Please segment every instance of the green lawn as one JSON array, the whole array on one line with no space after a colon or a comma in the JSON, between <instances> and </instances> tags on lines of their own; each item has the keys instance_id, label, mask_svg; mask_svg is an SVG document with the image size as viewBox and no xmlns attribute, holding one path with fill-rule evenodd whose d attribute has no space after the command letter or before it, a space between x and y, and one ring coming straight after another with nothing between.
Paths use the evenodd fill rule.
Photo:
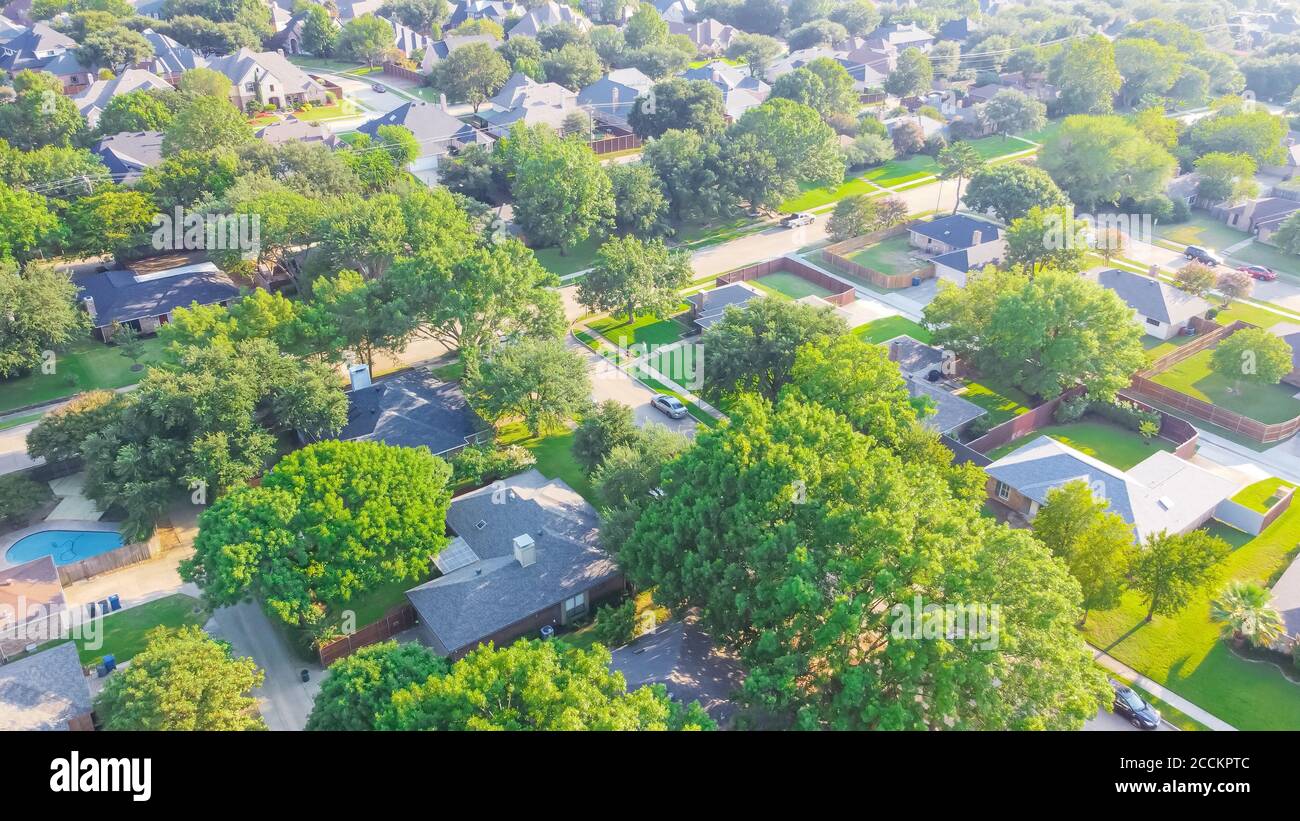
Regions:
<instances>
[{"instance_id":1,"label":"green lawn","mask_svg":"<svg viewBox=\"0 0 1300 821\"><path fill-rule=\"evenodd\" d=\"M87 649L88 639L75 639L82 665L98 664L104 655L113 655L118 665L129 660L146 646L148 632L159 626L174 628L189 625L202 625L207 619L207 612L203 610L199 600L183 594L175 594L108 615L101 620L103 645L95 649ZM54 640L44 647L54 646L63 642Z\"/></svg>"},{"instance_id":2,"label":"green lawn","mask_svg":"<svg viewBox=\"0 0 1300 821\"><path fill-rule=\"evenodd\" d=\"M715 221L675 223L673 238L678 244L697 248L728 241L767 229L771 225L761 222L757 222L755 217L744 215L733 218Z\"/></svg>"},{"instance_id":3,"label":"green lawn","mask_svg":"<svg viewBox=\"0 0 1300 821\"><path fill-rule=\"evenodd\" d=\"M1232 501L1254 511L1265 514L1271 507L1275 496L1281 487L1292 488L1296 486L1291 483L1276 477L1269 477L1244 488L1232 497Z\"/></svg>"},{"instance_id":4,"label":"green lawn","mask_svg":"<svg viewBox=\"0 0 1300 821\"><path fill-rule=\"evenodd\" d=\"M560 276L573 273L593 267L596 252L605 239L593 236L561 255L559 247L536 248L534 253L539 263L548 270Z\"/></svg>"},{"instance_id":5,"label":"green lawn","mask_svg":"<svg viewBox=\"0 0 1300 821\"><path fill-rule=\"evenodd\" d=\"M1256 241L1230 254L1233 261L1244 263L1263 265L1276 271L1281 275L1300 279L1300 259L1279 249L1269 245Z\"/></svg>"},{"instance_id":6,"label":"green lawn","mask_svg":"<svg viewBox=\"0 0 1300 821\"><path fill-rule=\"evenodd\" d=\"M42 374L39 369L28 375L0 381L0 412L12 410L68 397L83 391L100 388L112 389L134 384L144 376L144 370L132 371L132 361L123 356L117 347L89 339L73 343L55 359L55 374ZM162 346L157 337L142 339L145 353L140 363L149 364L160 359Z\"/></svg>"},{"instance_id":7,"label":"green lawn","mask_svg":"<svg viewBox=\"0 0 1300 821\"><path fill-rule=\"evenodd\" d=\"M887 275L908 273L918 269L922 265L916 260L921 253L909 243L909 234L904 233L881 241L873 245L868 246L850 255L849 260Z\"/></svg>"},{"instance_id":8,"label":"green lawn","mask_svg":"<svg viewBox=\"0 0 1300 821\"><path fill-rule=\"evenodd\" d=\"M1126 592L1118 609L1089 615L1085 632L1088 640L1128 665L1241 730L1300 730L1300 684L1289 681L1275 665L1247 661L1236 656L1219 637L1219 627L1209 619L1209 603L1230 579L1269 583L1290 563L1300 542L1300 507L1286 512L1258 537L1242 540L1223 565L1220 581L1195 594L1192 602L1174 617L1156 616L1151 623L1144 622L1147 608L1137 593Z\"/></svg>"},{"instance_id":9,"label":"green lawn","mask_svg":"<svg viewBox=\"0 0 1300 821\"><path fill-rule=\"evenodd\" d=\"M920 342L930 344L932 340L931 332L923 326L901 315L894 315L878 319L853 329L854 334L868 343L879 344L900 335L908 335Z\"/></svg>"},{"instance_id":10,"label":"green lawn","mask_svg":"<svg viewBox=\"0 0 1300 821\"><path fill-rule=\"evenodd\" d=\"M1188 342L1196 340L1198 336L1189 336L1177 335L1167 340L1163 340L1144 334L1141 341L1147 354L1148 362L1153 362L1167 355Z\"/></svg>"},{"instance_id":11,"label":"green lawn","mask_svg":"<svg viewBox=\"0 0 1300 821\"><path fill-rule=\"evenodd\" d=\"M598 503L593 488L581 466L577 463L572 454L573 434L571 430L545 434L539 438L532 437L523 423L515 423L502 427L496 440L503 446L517 444L528 448L537 459L536 467L547 479L559 478L594 505Z\"/></svg>"},{"instance_id":12,"label":"green lawn","mask_svg":"<svg viewBox=\"0 0 1300 821\"><path fill-rule=\"evenodd\" d=\"M673 344L691 331L684 323L671 318L662 320L653 315L643 315L630 322L621 316L610 316L589 322L588 325L615 346L629 347L634 344L661 345ZM690 306L683 304L682 310Z\"/></svg>"},{"instance_id":13,"label":"green lawn","mask_svg":"<svg viewBox=\"0 0 1300 821\"><path fill-rule=\"evenodd\" d=\"M14 417L0 422L0 430L4 430L39 420L44 414L38 413L27 414Z\"/></svg>"},{"instance_id":14,"label":"green lawn","mask_svg":"<svg viewBox=\"0 0 1300 821\"><path fill-rule=\"evenodd\" d=\"M394 608L407 602L405 592L422 584L432 578L436 570L417 580L405 579L391 581L367 592L348 602L336 603L333 607L338 611L351 610L355 615L355 627L359 629L377 621Z\"/></svg>"},{"instance_id":15,"label":"green lawn","mask_svg":"<svg viewBox=\"0 0 1300 821\"><path fill-rule=\"evenodd\" d=\"M1061 425L1050 425L993 450L987 454L994 461L1041 436L1049 436L1064 444L1121 470L1127 470L1158 451L1172 451L1174 446L1170 442L1157 438L1147 442L1139 434L1104 421L1085 420Z\"/></svg>"},{"instance_id":16,"label":"green lawn","mask_svg":"<svg viewBox=\"0 0 1300 821\"><path fill-rule=\"evenodd\" d=\"M1280 322L1294 322L1295 320L1271 310L1262 306L1239 302L1233 302L1229 307L1220 311L1214 319L1218 323L1226 325L1238 320L1246 322L1266 329Z\"/></svg>"},{"instance_id":17,"label":"green lawn","mask_svg":"<svg viewBox=\"0 0 1300 821\"><path fill-rule=\"evenodd\" d=\"M1208 349L1151 378L1156 383L1267 424L1278 423L1300 416L1300 400L1293 398L1296 389L1280 385L1260 385L1237 389L1231 380L1212 372L1210 365L1212 349Z\"/></svg>"},{"instance_id":18,"label":"green lawn","mask_svg":"<svg viewBox=\"0 0 1300 821\"><path fill-rule=\"evenodd\" d=\"M1005 388L995 389L985 384L976 382L968 382L965 388L958 395L982 408L988 412L990 422L995 425L1000 424L1014 417L1025 413L1031 408L1032 400L1022 392L1013 388Z\"/></svg>"},{"instance_id":19,"label":"green lawn","mask_svg":"<svg viewBox=\"0 0 1300 821\"><path fill-rule=\"evenodd\" d=\"M775 294L793 300L798 300L810 295L824 298L831 295L832 291L795 274L787 271L778 271L750 280L751 284L768 293Z\"/></svg>"},{"instance_id":20,"label":"green lawn","mask_svg":"<svg viewBox=\"0 0 1300 821\"><path fill-rule=\"evenodd\" d=\"M293 116L297 119L304 122L314 122L351 116L360 113L361 109L354 103L346 99L329 105L312 106L310 110L305 109L294 112Z\"/></svg>"},{"instance_id":21,"label":"green lawn","mask_svg":"<svg viewBox=\"0 0 1300 821\"><path fill-rule=\"evenodd\" d=\"M1217 220L1203 213L1194 213L1188 221L1155 226L1155 233L1157 237L1177 245L1195 245L1209 249L1221 250L1251 236L1232 228Z\"/></svg>"}]
</instances>

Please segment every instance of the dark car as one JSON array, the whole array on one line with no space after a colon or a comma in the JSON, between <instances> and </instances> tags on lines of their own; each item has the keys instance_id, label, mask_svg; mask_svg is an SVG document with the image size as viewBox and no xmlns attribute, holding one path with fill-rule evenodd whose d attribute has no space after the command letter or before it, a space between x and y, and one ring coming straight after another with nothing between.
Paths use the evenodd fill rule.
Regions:
<instances>
[{"instance_id":1,"label":"dark car","mask_svg":"<svg viewBox=\"0 0 1300 821\"><path fill-rule=\"evenodd\" d=\"M1185 258L1197 261L1214 268L1223 261L1211 251L1197 246L1187 246L1184 252Z\"/></svg>"},{"instance_id":2,"label":"dark car","mask_svg":"<svg viewBox=\"0 0 1300 821\"><path fill-rule=\"evenodd\" d=\"M372 84L372 90L377 93L386 93L387 89L384 85L378 83Z\"/></svg>"},{"instance_id":3,"label":"dark car","mask_svg":"<svg viewBox=\"0 0 1300 821\"><path fill-rule=\"evenodd\" d=\"M1124 717L1135 727L1139 729L1154 730L1160 726L1160 713L1148 704L1133 689L1114 681L1110 681L1115 694L1113 708L1115 713Z\"/></svg>"},{"instance_id":4,"label":"dark car","mask_svg":"<svg viewBox=\"0 0 1300 821\"><path fill-rule=\"evenodd\" d=\"M1277 279L1277 273L1268 267L1260 265L1246 265L1236 269L1241 272L1247 273L1256 280L1269 281L1273 281Z\"/></svg>"},{"instance_id":5,"label":"dark car","mask_svg":"<svg viewBox=\"0 0 1300 821\"><path fill-rule=\"evenodd\" d=\"M685 417L688 411L684 404L674 397L663 394L657 394L652 398L651 403L653 407L669 416L671 419L681 419Z\"/></svg>"}]
</instances>

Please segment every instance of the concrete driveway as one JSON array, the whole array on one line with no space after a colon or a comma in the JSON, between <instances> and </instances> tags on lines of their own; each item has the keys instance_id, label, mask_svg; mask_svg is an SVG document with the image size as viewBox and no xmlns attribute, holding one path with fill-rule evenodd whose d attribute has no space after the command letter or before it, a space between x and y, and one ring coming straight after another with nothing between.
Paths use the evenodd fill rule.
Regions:
<instances>
[{"instance_id":1,"label":"concrete driveway","mask_svg":"<svg viewBox=\"0 0 1300 821\"><path fill-rule=\"evenodd\" d=\"M251 657L265 675L264 685L252 693L270 730L295 731L304 729L324 673L318 663L305 663L296 656L258 604L245 602L215 612L204 628L210 635L230 642L236 655ZM311 682L301 682L300 672L304 667L310 671Z\"/></svg>"}]
</instances>

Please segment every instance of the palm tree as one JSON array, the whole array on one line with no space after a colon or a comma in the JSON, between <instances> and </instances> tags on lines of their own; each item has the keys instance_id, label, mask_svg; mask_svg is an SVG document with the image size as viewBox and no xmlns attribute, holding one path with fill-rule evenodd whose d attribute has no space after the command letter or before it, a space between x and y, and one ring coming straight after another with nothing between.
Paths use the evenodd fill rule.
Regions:
<instances>
[{"instance_id":1,"label":"palm tree","mask_svg":"<svg viewBox=\"0 0 1300 821\"><path fill-rule=\"evenodd\" d=\"M1250 582L1232 581L1211 606L1211 619L1223 625L1223 636L1239 647L1247 640L1256 647L1270 646L1285 635L1285 627L1277 610L1270 605L1271 593L1263 586Z\"/></svg>"}]
</instances>

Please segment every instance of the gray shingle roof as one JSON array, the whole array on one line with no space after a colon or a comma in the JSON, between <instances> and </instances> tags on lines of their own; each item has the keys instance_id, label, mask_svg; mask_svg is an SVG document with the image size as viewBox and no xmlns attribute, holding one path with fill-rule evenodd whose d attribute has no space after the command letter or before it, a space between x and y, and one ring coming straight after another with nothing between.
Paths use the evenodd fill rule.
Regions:
<instances>
[{"instance_id":1,"label":"gray shingle roof","mask_svg":"<svg viewBox=\"0 0 1300 821\"><path fill-rule=\"evenodd\" d=\"M503 486L489 486L451 501L446 522L479 559L411 590L406 594L426 627L431 630L448 653L464 648L533 614L620 575L615 561L598 546L599 518L594 509L560 479L547 481L537 470L531 470L506 480ZM513 556L513 538L526 534L534 539L536 562L523 568Z\"/></svg>"},{"instance_id":2,"label":"gray shingle roof","mask_svg":"<svg viewBox=\"0 0 1300 821\"><path fill-rule=\"evenodd\" d=\"M0 731L67 730L69 720L91 713L92 700L74 642L66 642L52 648L0 666Z\"/></svg>"},{"instance_id":3,"label":"gray shingle roof","mask_svg":"<svg viewBox=\"0 0 1300 821\"><path fill-rule=\"evenodd\" d=\"M968 248L975 244L974 236L977 231L980 235L980 244L998 239L1001 235L1001 231L996 225L964 215L959 214L940 217L911 227L911 231L926 237L939 241L957 248Z\"/></svg>"},{"instance_id":4,"label":"gray shingle roof","mask_svg":"<svg viewBox=\"0 0 1300 821\"><path fill-rule=\"evenodd\" d=\"M337 437L342 440L378 441L389 445L412 447L426 446L436 454L465 445L468 438L487 427L467 403L459 384L441 381L420 369L377 380L371 387L348 392L348 422Z\"/></svg>"},{"instance_id":5,"label":"gray shingle roof","mask_svg":"<svg viewBox=\"0 0 1300 821\"><path fill-rule=\"evenodd\" d=\"M474 128L442 110L440 106L427 102L409 102L360 126L357 130L372 137L376 136L380 126L395 125L408 129L420 143L420 156L445 155L457 144L473 143L479 140L478 132Z\"/></svg>"},{"instance_id":6,"label":"gray shingle roof","mask_svg":"<svg viewBox=\"0 0 1300 821\"><path fill-rule=\"evenodd\" d=\"M1139 314L1169 324L1180 324L1195 316L1202 315L1211 307L1205 300L1162 282L1143 275L1120 269L1109 269L1100 272L1097 279L1100 284L1116 293L1122 300Z\"/></svg>"},{"instance_id":7,"label":"gray shingle roof","mask_svg":"<svg viewBox=\"0 0 1300 821\"><path fill-rule=\"evenodd\" d=\"M909 394L913 397L925 396L934 403L934 413L921 420L924 426L941 434L947 434L986 414L986 410L971 402L953 394L944 389L917 378L905 378Z\"/></svg>"},{"instance_id":8,"label":"gray shingle roof","mask_svg":"<svg viewBox=\"0 0 1300 821\"><path fill-rule=\"evenodd\" d=\"M114 323L164 315L180 307L187 307L194 303L205 305L236 299L240 293L239 286L211 262L174 269L176 273L170 276L137 277L132 271L122 270L84 274L73 278L79 290L79 299L93 298L95 310L92 320L95 327L105 327Z\"/></svg>"}]
</instances>

